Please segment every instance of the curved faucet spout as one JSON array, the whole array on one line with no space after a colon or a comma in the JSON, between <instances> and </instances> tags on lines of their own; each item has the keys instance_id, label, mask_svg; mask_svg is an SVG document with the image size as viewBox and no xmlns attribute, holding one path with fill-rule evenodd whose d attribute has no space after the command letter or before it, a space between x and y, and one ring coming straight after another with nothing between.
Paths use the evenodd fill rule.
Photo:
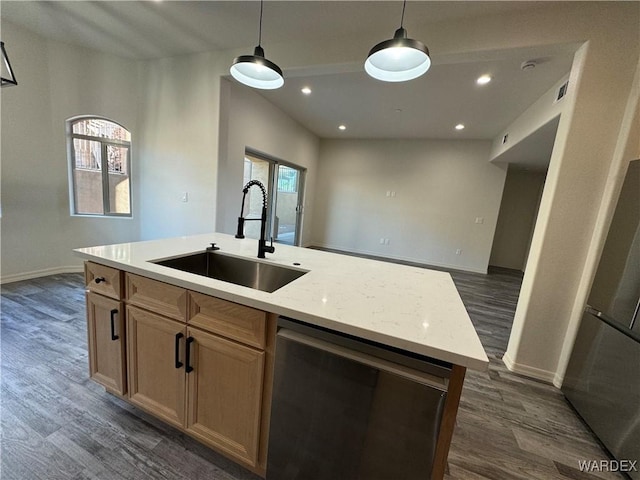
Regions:
<instances>
[{"instance_id":1,"label":"curved faucet spout","mask_svg":"<svg viewBox=\"0 0 640 480\"><path fill-rule=\"evenodd\" d=\"M267 207L267 192L265 187L260 181L256 180L250 180L243 188L243 198L241 214L242 215L244 208L244 200L249 190L253 185L257 186L261 189L263 197L263 207Z\"/></svg>"}]
</instances>

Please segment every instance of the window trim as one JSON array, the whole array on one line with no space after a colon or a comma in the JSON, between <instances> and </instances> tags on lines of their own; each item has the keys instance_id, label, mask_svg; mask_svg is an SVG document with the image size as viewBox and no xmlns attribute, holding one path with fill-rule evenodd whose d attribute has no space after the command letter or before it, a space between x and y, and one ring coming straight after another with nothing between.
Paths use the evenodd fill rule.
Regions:
<instances>
[{"instance_id":1,"label":"window trim","mask_svg":"<svg viewBox=\"0 0 640 480\"><path fill-rule=\"evenodd\" d=\"M120 218L129 219L133 218L133 196L131 163L132 147L132 142L73 133L73 125L79 121L89 119L103 120L115 124L131 133L129 129L120 123L104 116L94 115L81 115L66 119L65 125L69 186L70 215L79 217L100 218ZM76 205L76 184L75 180L76 162L74 139L79 139L100 142L101 150L101 165L103 208L103 213L78 213ZM106 153L108 145L121 146L127 147L127 156L126 163L129 182L129 213L110 212L108 157Z\"/></svg>"}]
</instances>

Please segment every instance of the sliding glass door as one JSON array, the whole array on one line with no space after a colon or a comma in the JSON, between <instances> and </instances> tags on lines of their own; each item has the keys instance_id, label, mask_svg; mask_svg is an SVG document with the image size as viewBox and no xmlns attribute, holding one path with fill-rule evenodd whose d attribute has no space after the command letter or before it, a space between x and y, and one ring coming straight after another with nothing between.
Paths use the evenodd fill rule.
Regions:
<instances>
[{"instance_id":1,"label":"sliding glass door","mask_svg":"<svg viewBox=\"0 0 640 480\"><path fill-rule=\"evenodd\" d=\"M275 205L274 239L281 243L292 245L299 245L302 210L303 170L285 165L280 164L277 169Z\"/></svg>"},{"instance_id":2,"label":"sliding glass door","mask_svg":"<svg viewBox=\"0 0 640 480\"><path fill-rule=\"evenodd\" d=\"M257 180L264 184L268 191L269 206L268 213L267 236L276 242L292 245L300 245L303 209L304 187L304 179L305 169L282 161L247 152L244 161L244 172L243 185L250 180ZM244 214L246 218L260 218L262 203L262 197L258 189L254 187L248 194ZM259 238L260 221L250 221L245 223L245 236L252 238Z\"/></svg>"}]
</instances>

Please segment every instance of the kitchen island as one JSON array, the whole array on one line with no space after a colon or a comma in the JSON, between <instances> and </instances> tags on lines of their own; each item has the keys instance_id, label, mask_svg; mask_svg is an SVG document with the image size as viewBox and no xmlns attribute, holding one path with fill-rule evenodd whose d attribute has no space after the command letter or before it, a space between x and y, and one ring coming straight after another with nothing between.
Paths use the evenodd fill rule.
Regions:
<instances>
[{"instance_id":1,"label":"kitchen island","mask_svg":"<svg viewBox=\"0 0 640 480\"><path fill-rule=\"evenodd\" d=\"M489 362L449 273L282 245L263 260L256 259L257 241L216 233L202 235L77 249L76 253L86 260L87 306L91 376L109 390L168 422L264 477L266 468L277 317L281 316L421 356L452 366L431 478L442 478L466 368L485 371ZM271 293L160 265L156 262L201 252L214 241L220 249L214 253L244 258L303 271L303 275ZM228 370L216 382L202 375L220 364Z\"/></svg>"}]
</instances>

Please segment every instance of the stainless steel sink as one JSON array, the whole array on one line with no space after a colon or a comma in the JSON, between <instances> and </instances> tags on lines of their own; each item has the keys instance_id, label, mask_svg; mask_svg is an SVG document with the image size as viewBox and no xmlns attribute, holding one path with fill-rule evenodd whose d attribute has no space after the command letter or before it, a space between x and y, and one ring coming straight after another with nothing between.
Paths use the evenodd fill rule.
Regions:
<instances>
[{"instance_id":1,"label":"stainless steel sink","mask_svg":"<svg viewBox=\"0 0 640 480\"><path fill-rule=\"evenodd\" d=\"M252 288L271 293L304 275L307 271L231 256L214 252L203 252L164 260L152 261L154 263L179 270L220 280Z\"/></svg>"}]
</instances>

